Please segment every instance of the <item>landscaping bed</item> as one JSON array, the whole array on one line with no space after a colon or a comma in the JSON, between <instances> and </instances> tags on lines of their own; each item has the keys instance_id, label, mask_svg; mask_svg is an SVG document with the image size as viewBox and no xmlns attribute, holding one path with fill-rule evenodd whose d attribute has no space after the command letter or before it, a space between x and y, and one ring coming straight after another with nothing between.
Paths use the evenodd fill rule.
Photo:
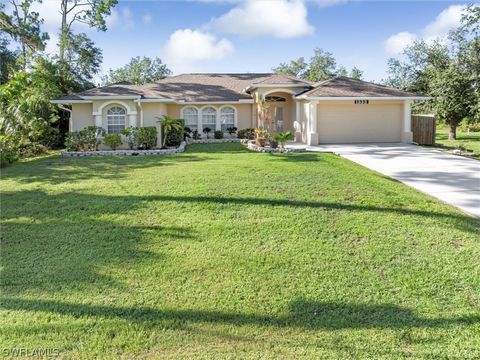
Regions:
<instances>
[{"instance_id":1,"label":"landscaping bed","mask_svg":"<svg viewBox=\"0 0 480 360\"><path fill-rule=\"evenodd\" d=\"M62 151L61 154L64 157L78 157L101 156L134 156L157 155L165 155L183 152L185 152L186 142L182 142L179 147L175 148L163 149L137 150L124 149L110 150L83 151Z\"/></svg>"},{"instance_id":2,"label":"landscaping bed","mask_svg":"<svg viewBox=\"0 0 480 360\"><path fill-rule=\"evenodd\" d=\"M248 149L254 151L258 152L271 153L286 153L301 152L305 152L307 148L294 148L280 147L262 146L258 146L255 142L254 140L249 140L249 141L245 143Z\"/></svg>"}]
</instances>

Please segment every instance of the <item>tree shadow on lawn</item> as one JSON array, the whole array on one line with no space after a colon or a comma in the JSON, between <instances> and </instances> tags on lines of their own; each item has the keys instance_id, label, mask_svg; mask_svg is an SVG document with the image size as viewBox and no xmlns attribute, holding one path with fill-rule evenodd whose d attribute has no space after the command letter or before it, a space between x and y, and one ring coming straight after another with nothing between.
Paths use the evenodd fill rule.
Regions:
<instances>
[{"instance_id":1,"label":"tree shadow on lawn","mask_svg":"<svg viewBox=\"0 0 480 360\"><path fill-rule=\"evenodd\" d=\"M299 162L314 162L325 161L319 153L305 152L301 153L299 152L297 153L290 153L286 154L278 153L268 153L268 154L272 159L281 160L286 162L290 162L294 163Z\"/></svg>"},{"instance_id":2,"label":"tree shadow on lawn","mask_svg":"<svg viewBox=\"0 0 480 360\"><path fill-rule=\"evenodd\" d=\"M143 250L142 245L145 240L166 243L170 241L194 240L198 237L192 227L174 227L168 224L154 223L159 221L153 213L145 222L135 217L131 224L127 213L146 207L147 203L156 202L155 211L161 213L170 210L169 203L207 203L213 206L232 204L236 206L262 206L275 207L310 208L322 210L339 210L349 212L369 212L398 215L398 222L402 216L415 216L419 222L425 219L436 219L445 225L476 234L480 232L480 221L452 212L434 212L392 207L383 207L355 204L317 202L279 199L206 196L180 196L162 195L140 196L117 196L97 195L74 192L51 194L37 190L6 192L2 193L2 263L4 268L2 272L1 283L10 294L16 294L30 288L43 289L48 286L51 291L63 286L74 286L79 283L112 284L112 280L106 275L98 274L99 267L107 268L113 264L119 265L152 260L161 260L161 255Z\"/></svg>"},{"instance_id":3,"label":"tree shadow on lawn","mask_svg":"<svg viewBox=\"0 0 480 360\"><path fill-rule=\"evenodd\" d=\"M76 288L80 283L98 287L114 285L120 289L121 284L115 282L108 272L109 266L121 267L144 262L155 262L164 260L161 253L149 251L142 248L146 240L162 244L172 241L193 241L196 237L194 229L166 224L152 224L135 222L129 224L128 213L142 206L140 201L130 201L128 197L102 197L72 193L53 195L38 191L22 191L14 194L8 193L2 195L2 253L1 262L3 266L0 281L3 293L17 294L29 289L36 289L44 292L71 287ZM13 205L14 201L25 206Z\"/></svg>"},{"instance_id":4,"label":"tree shadow on lawn","mask_svg":"<svg viewBox=\"0 0 480 360\"><path fill-rule=\"evenodd\" d=\"M181 328L190 323L214 323L238 326L252 325L279 328L298 328L308 330L374 329L423 328L445 328L453 326L466 326L475 325L480 322L480 314L476 314L454 317L447 317L425 318L417 315L415 311L392 304L372 304L352 303L320 302L301 299L291 302L288 307L286 315L270 315L248 314L210 310L187 310L165 309L140 306L113 306L80 304L49 300L22 299L15 297L2 297L0 308L13 311L45 312L78 318L86 318L109 319L116 318L152 326L175 328Z\"/></svg>"},{"instance_id":5,"label":"tree shadow on lawn","mask_svg":"<svg viewBox=\"0 0 480 360\"><path fill-rule=\"evenodd\" d=\"M22 183L43 182L52 184L71 183L84 180L97 179L115 180L130 177L132 170L145 169L155 167L174 166L182 163L212 160L212 158L204 156L194 156L183 154L173 154L171 155L147 156L103 157L91 157L71 158L51 157L15 164L8 168L2 169L2 180L13 180Z\"/></svg>"}]
</instances>

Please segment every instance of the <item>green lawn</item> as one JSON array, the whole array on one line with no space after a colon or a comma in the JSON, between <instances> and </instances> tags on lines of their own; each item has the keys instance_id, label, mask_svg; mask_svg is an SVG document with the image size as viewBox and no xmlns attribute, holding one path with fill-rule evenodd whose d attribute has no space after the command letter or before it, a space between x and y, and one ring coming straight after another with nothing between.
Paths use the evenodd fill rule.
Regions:
<instances>
[{"instance_id":1,"label":"green lawn","mask_svg":"<svg viewBox=\"0 0 480 360\"><path fill-rule=\"evenodd\" d=\"M62 358L250 358L386 358L480 358L480 222L432 198L331 154L265 154L248 152L239 144L190 146L186 153L162 157L97 158L64 159L55 156L17 164L2 170L1 189L2 220L0 333L1 348L58 349Z\"/></svg>"},{"instance_id":2,"label":"green lawn","mask_svg":"<svg viewBox=\"0 0 480 360\"><path fill-rule=\"evenodd\" d=\"M436 133L436 142L445 146L456 148L461 147L465 150L467 150L475 152L477 156L480 156L480 132L473 133L472 131L470 134L461 131L457 131L457 140L448 140L449 130L444 128L437 128Z\"/></svg>"}]
</instances>

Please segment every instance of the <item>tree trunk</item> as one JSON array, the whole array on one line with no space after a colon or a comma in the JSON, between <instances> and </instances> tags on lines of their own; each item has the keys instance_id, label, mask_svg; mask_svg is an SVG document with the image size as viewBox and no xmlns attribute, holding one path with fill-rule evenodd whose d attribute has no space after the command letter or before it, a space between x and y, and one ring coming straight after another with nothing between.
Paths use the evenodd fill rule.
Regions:
<instances>
[{"instance_id":1,"label":"tree trunk","mask_svg":"<svg viewBox=\"0 0 480 360\"><path fill-rule=\"evenodd\" d=\"M67 22L67 14L68 10L67 8L68 4L68 0L62 0L61 5L61 16L62 14L61 31L59 45L59 58L60 62L64 61L65 54L65 50L67 38L68 29Z\"/></svg>"},{"instance_id":2,"label":"tree trunk","mask_svg":"<svg viewBox=\"0 0 480 360\"><path fill-rule=\"evenodd\" d=\"M448 139L451 140L456 140L456 133L457 125L451 124L450 123L450 128L449 135Z\"/></svg>"}]
</instances>

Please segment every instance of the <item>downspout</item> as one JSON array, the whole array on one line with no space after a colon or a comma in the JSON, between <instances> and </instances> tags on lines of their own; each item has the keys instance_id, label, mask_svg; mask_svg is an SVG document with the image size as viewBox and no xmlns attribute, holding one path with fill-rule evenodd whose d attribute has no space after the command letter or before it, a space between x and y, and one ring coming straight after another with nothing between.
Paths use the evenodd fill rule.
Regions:
<instances>
[{"instance_id":1,"label":"downspout","mask_svg":"<svg viewBox=\"0 0 480 360\"><path fill-rule=\"evenodd\" d=\"M73 123L72 119L73 115L72 109L70 109L66 107L62 104L58 104L58 107L63 110L68 112L69 114L69 132L71 132L73 128Z\"/></svg>"},{"instance_id":2,"label":"downspout","mask_svg":"<svg viewBox=\"0 0 480 360\"><path fill-rule=\"evenodd\" d=\"M140 127L144 127L144 114L141 102L139 101L141 100L137 100L134 102L136 102L140 109Z\"/></svg>"}]
</instances>

